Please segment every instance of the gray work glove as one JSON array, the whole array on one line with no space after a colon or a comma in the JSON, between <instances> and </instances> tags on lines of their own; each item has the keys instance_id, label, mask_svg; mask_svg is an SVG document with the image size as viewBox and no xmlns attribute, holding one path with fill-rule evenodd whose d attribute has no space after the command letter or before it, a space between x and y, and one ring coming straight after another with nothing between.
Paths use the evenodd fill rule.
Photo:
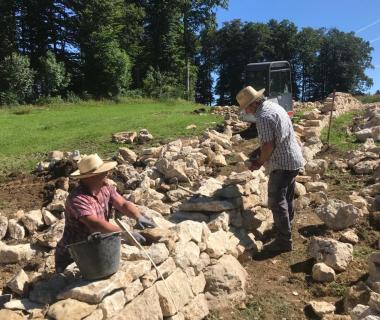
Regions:
<instances>
[{"instance_id":1,"label":"gray work glove","mask_svg":"<svg viewBox=\"0 0 380 320\"><path fill-rule=\"evenodd\" d=\"M143 245L144 243L145 245L146 241L145 237L144 237L140 234L137 232L131 232L132 236L134 237L136 241ZM130 244L133 245L133 243Z\"/></svg>"},{"instance_id":2,"label":"gray work glove","mask_svg":"<svg viewBox=\"0 0 380 320\"><path fill-rule=\"evenodd\" d=\"M142 215L138 218L135 228L142 230L146 228L154 228L158 226L156 224L153 220Z\"/></svg>"}]
</instances>

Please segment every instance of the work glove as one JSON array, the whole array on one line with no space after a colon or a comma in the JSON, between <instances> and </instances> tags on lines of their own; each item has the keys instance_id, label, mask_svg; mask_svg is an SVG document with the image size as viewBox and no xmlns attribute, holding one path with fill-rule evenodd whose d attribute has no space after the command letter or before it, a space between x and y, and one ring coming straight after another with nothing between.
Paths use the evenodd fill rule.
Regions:
<instances>
[{"instance_id":1,"label":"work glove","mask_svg":"<svg viewBox=\"0 0 380 320\"><path fill-rule=\"evenodd\" d=\"M146 228L154 228L158 226L156 224L153 220L142 215L138 218L135 228L142 230Z\"/></svg>"},{"instance_id":2,"label":"work glove","mask_svg":"<svg viewBox=\"0 0 380 320\"><path fill-rule=\"evenodd\" d=\"M146 239L142 235L137 232L131 232L131 234L137 242L138 242L143 245L146 243ZM131 240L133 239L127 239L127 241L129 245L134 245L135 243Z\"/></svg>"}]
</instances>

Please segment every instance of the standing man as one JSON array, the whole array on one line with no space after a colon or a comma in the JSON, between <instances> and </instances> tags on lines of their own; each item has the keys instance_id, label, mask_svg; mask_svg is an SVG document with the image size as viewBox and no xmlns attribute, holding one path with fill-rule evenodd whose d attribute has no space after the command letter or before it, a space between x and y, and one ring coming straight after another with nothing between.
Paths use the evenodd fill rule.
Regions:
<instances>
[{"instance_id":1,"label":"standing man","mask_svg":"<svg viewBox=\"0 0 380 320\"><path fill-rule=\"evenodd\" d=\"M154 227L156 226L154 222L141 214L136 206L122 197L113 187L107 184L107 173L117 166L117 162L104 161L96 154L85 156L78 164L78 170L71 174L71 177L80 179L79 186L72 190L66 201L65 210L65 226L62 239L58 242L55 254L55 264L57 272L63 272L66 267L73 262L66 246L73 243L86 240L89 235L95 232L108 233L121 231L119 227L114 225L109 222L112 207L116 208L121 213L135 219L139 228ZM134 233L135 238L139 241L145 240L140 234Z\"/></svg>"},{"instance_id":2,"label":"standing man","mask_svg":"<svg viewBox=\"0 0 380 320\"><path fill-rule=\"evenodd\" d=\"M302 155L301 149L297 142L291 120L286 111L279 105L273 102L267 101L264 95L265 89L258 91L249 86L239 92L236 98L242 110L252 114L256 117L256 123L260 145L260 155L258 159L251 161L250 170L257 170L266 163L270 173L268 187L268 205L272 212L277 232L276 238L271 242L264 246L264 251L283 252L291 251L293 249L291 233L291 225L294 215L294 209L293 205L295 184L295 179L299 171L304 166L305 161Z\"/></svg>"}]
</instances>

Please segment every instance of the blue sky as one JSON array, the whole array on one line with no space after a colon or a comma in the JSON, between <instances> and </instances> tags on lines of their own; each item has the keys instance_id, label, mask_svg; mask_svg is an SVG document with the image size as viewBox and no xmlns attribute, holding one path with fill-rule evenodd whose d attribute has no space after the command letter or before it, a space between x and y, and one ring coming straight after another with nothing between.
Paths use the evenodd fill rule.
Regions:
<instances>
[{"instance_id":1,"label":"blue sky","mask_svg":"<svg viewBox=\"0 0 380 320\"><path fill-rule=\"evenodd\" d=\"M243 21L266 22L272 19L280 20L287 19L295 23L299 28L306 27L310 27L317 28L322 27L331 28L335 27L343 31L348 32L352 31L364 39L371 42L373 48L372 55L373 59L372 63L376 69L367 70L367 74L374 80L374 85L370 90L372 93L380 89L380 0L316 0L312 1L302 0L266 0L262 1L252 0L229 0L229 6L228 10L218 9L217 14L217 21L221 28L223 22L229 21L235 19L240 19Z\"/></svg>"}]
</instances>

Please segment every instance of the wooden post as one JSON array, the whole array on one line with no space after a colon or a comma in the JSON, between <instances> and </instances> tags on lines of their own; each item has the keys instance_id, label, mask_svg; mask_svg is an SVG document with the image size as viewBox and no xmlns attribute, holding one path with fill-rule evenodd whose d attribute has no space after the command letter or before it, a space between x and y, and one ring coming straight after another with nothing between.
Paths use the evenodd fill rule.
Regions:
<instances>
[{"instance_id":1,"label":"wooden post","mask_svg":"<svg viewBox=\"0 0 380 320\"><path fill-rule=\"evenodd\" d=\"M335 104L336 89L334 89L333 92L333 99L331 108L330 113L329 124L328 128L327 143L328 149L330 146L330 134L332 122L333 112Z\"/></svg>"}]
</instances>

